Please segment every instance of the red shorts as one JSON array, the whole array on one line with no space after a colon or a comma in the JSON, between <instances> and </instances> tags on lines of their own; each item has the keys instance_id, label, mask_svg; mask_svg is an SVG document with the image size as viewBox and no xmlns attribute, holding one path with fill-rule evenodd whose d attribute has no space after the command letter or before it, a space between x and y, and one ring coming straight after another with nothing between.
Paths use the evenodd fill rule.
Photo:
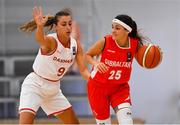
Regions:
<instances>
[{"instance_id":1,"label":"red shorts","mask_svg":"<svg viewBox=\"0 0 180 125\"><path fill-rule=\"evenodd\" d=\"M118 85L109 86L103 87L104 86L99 86L99 82L97 85L97 81L95 81L91 79L89 79L88 84L88 97L91 108L94 115L96 119L102 120L106 119L110 117L110 107L111 105L113 109L119 105L120 104L127 102L127 103L131 103L130 100L130 93L129 84L127 83L122 84ZM110 84L109 82L108 84Z\"/></svg>"}]
</instances>

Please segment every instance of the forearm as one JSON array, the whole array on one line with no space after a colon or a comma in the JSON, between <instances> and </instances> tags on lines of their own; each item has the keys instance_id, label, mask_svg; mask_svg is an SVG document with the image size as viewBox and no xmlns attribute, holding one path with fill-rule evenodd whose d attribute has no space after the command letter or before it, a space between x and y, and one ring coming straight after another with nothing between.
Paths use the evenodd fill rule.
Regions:
<instances>
[{"instance_id":1,"label":"forearm","mask_svg":"<svg viewBox=\"0 0 180 125\"><path fill-rule=\"evenodd\" d=\"M76 57L77 65L78 63L79 70L82 76L85 80L88 80L90 75L90 74L85 64L84 55L83 57L82 51L78 53Z\"/></svg>"},{"instance_id":2,"label":"forearm","mask_svg":"<svg viewBox=\"0 0 180 125\"><path fill-rule=\"evenodd\" d=\"M90 74L87 68L86 68L82 71L80 71L80 72L82 76L85 80L88 80L90 76Z\"/></svg>"},{"instance_id":3,"label":"forearm","mask_svg":"<svg viewBox=\"0 0 180 125\"><path fill-rule=\"evenodd\" d=\"M44 33L43 26L37 26L37 31L36 29L35 36L37 41L40 45L44 45L45 37Z\"/></svg>"},{"instance_id":4,"label":"forearm","mask_svg":"<svg viewBox=\"0 0 180 125\"><path fill-rule=\"evenodd\" d=\"M97 61L93 59L93 57L87 54L86 54L85 58L86 56L86 61L93 66L95 66L98 62Z\"/></svg>"}]
</instances>

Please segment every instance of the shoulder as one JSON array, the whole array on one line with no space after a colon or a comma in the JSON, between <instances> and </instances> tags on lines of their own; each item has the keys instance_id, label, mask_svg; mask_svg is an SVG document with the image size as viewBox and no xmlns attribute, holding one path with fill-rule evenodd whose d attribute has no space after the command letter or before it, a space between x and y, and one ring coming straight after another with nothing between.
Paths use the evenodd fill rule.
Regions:
<instances>
[{"instance_id":1,"label":"shoulder","mask_svg":"<svg viewBox=\"0 0 180 125\"><path fill-rule=\"evenodd\" d=\"M110 44L115 43L112 41L114 41L112 37L112 35L107 35L105 36L104 37L104 46Z\"/></svg>"},{"instance_id":2,"label":"shoulder","mask_svg":"<svg viewBox=\"0 0 180 125\"><path fill-rule=\"evenodd\" d=\"M48 37L57 37L57 33L51 33L49 34L45 35Z\"/></svg>"},{"instance_id":3,"label":"shoulder","mask_svg":"<svg viewBox=\"0 0 180 125\"><path fill-rule=\"evenodd\" d=\"M104 39L99 39L96 43L97 45L104 46L106 41L106 38L102 38Z\"/></svg>"},{"instance_id":4,"label":"shoulder","mask_svg":"<svg viewBox=\"0 0 180 125\"><path fill-rule=\"evenodd\" d=\"M136 38L129 37L130 41L135 42L137 43L138 41L138 39Z\"/></svg>"},{"instance_id":5,"label":"shoulder","mask_svg":"<svg viewBox=\"0 0 180 125\"><path fill-rule=\"evenodd\" d=\"M129 38L131 43L132 44L136 46L137 46L139 42L137 41L140 41L136 38L129 37L131 38Z\"/></svg>"},{"instance_id":6,"label":"shoulder","mask_svg":"<svg viewBox=\"0 0 180 125\"><path fill-rule=\"evenodd\" d=\"M108 35L104 36L105 43L110 43L108 42L112 43L112 41L114 41L112 37L112 35Z\"/></svg>"},{"instance_id":7,"label":"shoulder","mask_svg":"<svg viewBox=\"0 0 180 125\"><path fill-rule=\"evenodd\" d=\"M80 42L72 37L70 37L70 41L73 46L77 46L81 43Z\"/></svg>"},{"instance_id":8,"label":"shoulder","mask_svg":"<svg viewBox=\"0 0 180 125\"><path fill-rule=\"evenodd\" d=\"M75 38L71 37L70 36L70 41L73 42L77 42L77 40Z\"/></svg>"},{"instance_id":9,"label":"shoulder","mask_svg":"<svg viewBox=\"0 0 180 125\"><path fill-rule=\"evenodd\" d=\"M46 35L45 39L47 40L50 45L50 50L54 51L57 47L58 46L58 42L57 35L56 33L53 33Z\"/></svg>"},{"instance_id":10,"label":"shoulder","mask_svg":"<svg viewBox=\"0 0 180 125\"><path fill-rule=\"evenodd\" d=\"M139 40L136 38L129 37L131 38L128 39L130 39L130 43L132 46L130 47L136 51L138 50L139 46Z\"/></svg>"},{"instance_id":11,"label":"shoulder","mask_svg":"<svg viewBox=\"0 0 180 125\"><path fill-rule=\"evenodd\" d=\"M49 33L51 34L47 34L46 37L48 40L55 42L57 41L57 34L55 33Z\"/></svg>"},{"instance_id":12,"label":"shoulder","mask_svg":"<svg viewBox=\"0 0 180 125\"><path fill-rule=\"evenodd\" d=\"M104 38L107 39L112 39L112 35L108 34L109 35L105 35Z\"/></svg>"}]
</instances>

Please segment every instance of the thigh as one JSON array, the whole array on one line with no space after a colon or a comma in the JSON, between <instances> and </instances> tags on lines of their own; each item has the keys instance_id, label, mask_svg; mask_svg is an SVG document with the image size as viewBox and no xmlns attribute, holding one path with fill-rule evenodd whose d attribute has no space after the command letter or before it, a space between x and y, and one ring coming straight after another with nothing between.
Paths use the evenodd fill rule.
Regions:
<instances>
[{"instance_id":1,"label":"thigh","mask_svg":"<svg viewBox=\"0 0 180 125\"><path fill-rule=\"evenodd\" d=\"M41 105L42 109L46 112L47 115L55 115L63 112L67 109L71 107L71 105L67 99L63 94L60 89L59 89L58 93L50 97L46 98L45 97Z\"/></svg>"},{"instance_id":2,"label":"thigh","mask_svg":"<svg viewBox=\"0 0 180 125\"><path fill-rule=\"evenodd\" d=\"M130 92L129 85L130 84L127 83L123 84L116 88L115 92L111 95L110 99L112 107L114 108L118 106L119 104L126 103L131 103L130 96Z\"/></svg>"},{"instance_id":3,"label":"thigh","mask_svg":"<svg viewBox=\"0 0 180 125\"><path fill-rule=\"evenodd\" d=\"M26 112L24 111L30 112L34 114L36 113L41 103L42 99L42 98L39 93L40 89L39 90L38 86L35 85L35 79L34 81L33 77L29 77L29 75L24 81L21 88L20 99L19 111L20 113L22 112ZM37 80L36 82L38 82Z\"/></svg>"},{"instance_id":4,"label":"thigh","mask_svg":"<svg viewBox=\"0 0 180 125\"><path fill-rule=\"evenodd\" d=\"M109 118L110 114L110 102L108 98L108 96L106 96L105 91L107 91L103 88L97 86L92 83L95 81L90 80L88 83L88 97L91 108L94 115L96 119L100 119L101 120Z\"/></svg>"}]
</instances>

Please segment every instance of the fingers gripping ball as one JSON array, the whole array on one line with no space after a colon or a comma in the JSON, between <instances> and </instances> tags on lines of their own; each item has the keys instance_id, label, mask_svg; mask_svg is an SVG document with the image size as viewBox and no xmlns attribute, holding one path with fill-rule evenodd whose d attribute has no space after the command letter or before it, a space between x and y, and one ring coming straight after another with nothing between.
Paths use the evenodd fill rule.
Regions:
<instances>
[{"instance_id":1,"label":"fingers gripping ball","mask_svg":"<svg viewBox=\"0 0 180 125\"><path fill-rule=\"evenodd\" d=\"M150 45L144 45L139 48L137 53L136 54L136 59L139 65L143 66L142 67L150 69L153 68L157 67L161 62L162 58L162 54L160 49L159 47L152 44L148 44Z\"/></svg>"}]
</instances>

